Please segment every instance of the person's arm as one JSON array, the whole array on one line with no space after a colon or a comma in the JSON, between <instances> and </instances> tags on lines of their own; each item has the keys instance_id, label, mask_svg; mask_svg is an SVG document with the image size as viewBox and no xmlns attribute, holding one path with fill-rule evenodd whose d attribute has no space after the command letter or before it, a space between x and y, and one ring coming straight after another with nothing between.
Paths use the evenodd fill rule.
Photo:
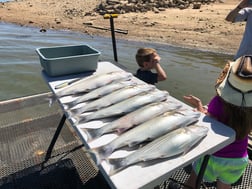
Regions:
<instances>
[{"instance_id":1,"label":"person's arm","mask_svg":"<svg viewBox=\"0 0 252 189\"><path fill-rule=\"evenodd\" d=\"M196 107L196 110L205 114L208 114L208 111L207 110L203 105L200 99L192 95L187 95L189 96L185 96L183 97L185 101L192 105L195 109Z\"/></svg>"},{"instance_id":2,"label":"person's arm","mask_svg":"<svg viewBox=\"0 0 252 189\"><path fill-rule=\"evenodd\" d=\"M159 63L156 63L155 65L155 69L158 75L158 81L162 81L167 79L166 73L165 72Z\"/></svg>"},{"instance_id":3,"label":"person's arm","mask_svg":"<svg viewBox=\"0 0 252 189\"><path fill-rule=\"evenodd\" d=\"M167 77L166 73L162 67L159 62L160 62L161 59L159 55L157 54L155 54L154 60L155 66L154 64L154 69L155 69L158 75L158 76L157 80L160 81L166 80L167 78Z\"/></svg>"},{"instance_id":4,"label":"person's arm","mask_svg":"<svg viewBox=\"0 0 252 189\"><path fill-rule=\"evenodd\" d=\"M243 8L248 6L248 0L242 0L234 9L230 11L228 15L226 16L225 20L231 22L235 22L235 20L240 10L243 9Z\"/></svg>"}]
</instances>

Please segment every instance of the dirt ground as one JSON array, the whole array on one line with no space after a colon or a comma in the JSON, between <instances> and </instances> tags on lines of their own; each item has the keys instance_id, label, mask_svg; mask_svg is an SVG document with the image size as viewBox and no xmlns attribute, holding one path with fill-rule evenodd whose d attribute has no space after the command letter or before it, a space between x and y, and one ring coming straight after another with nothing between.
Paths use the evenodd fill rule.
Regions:
<instances>
[{"instance_id":1,"label":"dirt ground","mask_svg":"<svg viewBox=\"0 0 252 189\"><path fill-rule=\"evenodd\" d=\"M177 8L170 8L158 13L151 12L143 13L136 13L120 14L114 21L115 29L127 30L129 34L124 34L116 33L116 38L122 38L127 40L131 40L157 42L173 45L223 53L234 54L238 48L244 31L245 23L230 23L224 20L226 16L232 8L234 8L239 1L237 0L227 0L224 2L217 2L210 4L203 4L200 9L192 9L192 7L181 10ZM107 36L111 36L110 31L95 29L88 26L91 25L96 27L109 28L110 24L109 19L104 19L103 16L91 12L102 0L24 0L17 0L10 2L0 3L0 21L28 26L35 26L41 29L65 29L74 31L78 31L92 35Z\"/></svg>"}]
</instances>

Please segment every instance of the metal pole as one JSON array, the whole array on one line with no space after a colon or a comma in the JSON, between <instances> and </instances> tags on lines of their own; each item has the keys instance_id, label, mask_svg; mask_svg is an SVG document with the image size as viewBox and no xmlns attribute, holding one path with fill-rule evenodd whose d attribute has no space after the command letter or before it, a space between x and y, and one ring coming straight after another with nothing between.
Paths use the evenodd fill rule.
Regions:
<instances>
[{"instance_id":1,"label":"metal pole","mask_svg":"<svg viewBox=\"0 0 252 189\"><path fill-rule=\"evenodd\" d=\"M115 34L114 25L113 16L110 16L110 22L111 32L112 42L114 55L114 59L117 63L118 60L117 55L116 43Z\"/></svg>"}]
</instances>

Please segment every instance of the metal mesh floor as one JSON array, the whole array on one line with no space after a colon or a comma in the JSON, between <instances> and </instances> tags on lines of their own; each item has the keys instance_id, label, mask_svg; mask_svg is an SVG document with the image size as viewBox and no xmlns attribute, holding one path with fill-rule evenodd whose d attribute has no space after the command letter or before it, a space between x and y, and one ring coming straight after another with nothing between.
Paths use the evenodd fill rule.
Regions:
<instances>
[{"instance_id":1,"label":"metal mesh floor","mask_svg":"<svg viewBox=\"0 0 252 189\"><path fill-rule=\"evenodd\" d=\"M89 154L85 153L85 147L80 143L78 138L68 125L68 122L66 122L59 136L52 152L51 157L45 164L43 164L46 152L62 116L59 106L55 103L52 107L49 107L48 99L50 93L32 96L0 102L0 188L3 189L27 189L31 188L42 189L59 188L63 189L96 188L108 188L107 184L103 179L93 161L90 159Z\"/></svg>"}]
</instances>

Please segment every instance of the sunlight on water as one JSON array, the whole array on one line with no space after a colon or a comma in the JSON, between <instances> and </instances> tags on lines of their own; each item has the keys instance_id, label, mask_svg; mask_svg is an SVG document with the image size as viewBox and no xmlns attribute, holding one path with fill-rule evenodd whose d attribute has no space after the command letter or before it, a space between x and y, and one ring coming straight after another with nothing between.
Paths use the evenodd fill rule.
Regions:
<instances>
[{"instance_id":1,"label":"sunlight on water","mask_svg":"<svg viewBox=\"0 0 252 189\"><path fill-rule=\"evenodd\" d=\"M67 31L57 31L49 30L45 33L41 33L38 28L23 27L10 24L0 23L0 58L0 85L1 87L0 100L2 100L40 93L50 91L41 76L41 68L38 55L35 53L36 48L66 45L71 45L88 44L101 52L101 56L99 57L99 61L114 61L113 50L111 38L105 38ZM118 61L121 65L125 66L127 71L134 73L137 69L137 65L135 61L135 54L138 48L143 47L151 47L156 49L162 58L161 63L167 73L168 79L158 84L158 88L169 91L170 94L179 99L186 94L193 94L199 96L206 103L214 93L213 85L216 78L228 59L232 59L232 55L227 55L181 48L170 46L166 44L159 44L143 42L126 41L117 39L116 42Z\"/></svg>"}]
</instances>

